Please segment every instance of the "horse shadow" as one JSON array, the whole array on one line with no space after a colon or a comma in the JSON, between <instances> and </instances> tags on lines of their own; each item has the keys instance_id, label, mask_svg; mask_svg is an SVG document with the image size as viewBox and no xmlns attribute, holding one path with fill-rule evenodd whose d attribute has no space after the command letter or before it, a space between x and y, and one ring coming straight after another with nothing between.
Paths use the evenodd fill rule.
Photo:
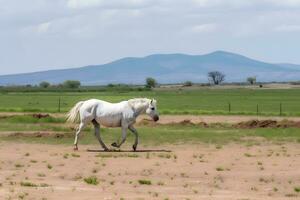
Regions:
<instances>
[{"instance_id":1,"label":"horse shadow","mask_svg":"<svg viewBox=\"0 0 300 200\"><path fill-rule=\"evenodd\" d=\"M153 152L172 152L171 150L159 149L149 149L135 150L137 151L131 150L114 150L108 151L97 149L87 149L87 152L94 152L109 153L121 153L119 152L127 153L131 152L132 153L138 153Z\"/></svg>"}]
</instances>

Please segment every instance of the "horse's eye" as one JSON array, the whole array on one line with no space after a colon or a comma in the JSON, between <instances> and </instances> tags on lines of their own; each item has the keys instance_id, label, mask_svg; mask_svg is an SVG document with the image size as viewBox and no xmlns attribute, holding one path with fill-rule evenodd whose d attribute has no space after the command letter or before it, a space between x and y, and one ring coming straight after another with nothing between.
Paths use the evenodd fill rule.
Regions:
<instances>
[{"instance_id":1,"label":"horse's eye","mask_svg":"<svg viewBox=\"0 0 300 200\"><path fill-rule=\"evenodd\" d=\"M154 106L153 108L152 106L151 110L155 110Z\"/></svg>"}]
</instances>

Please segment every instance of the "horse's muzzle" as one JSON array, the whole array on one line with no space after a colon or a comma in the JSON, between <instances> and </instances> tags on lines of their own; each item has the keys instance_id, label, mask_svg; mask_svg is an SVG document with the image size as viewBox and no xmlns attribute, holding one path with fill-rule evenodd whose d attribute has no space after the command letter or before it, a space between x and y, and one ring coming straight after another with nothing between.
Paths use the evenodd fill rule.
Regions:
<instances>
[{"instance_id":1,"label":"horse's muzzle","mask_svg":"<svg viewBox=\"0 0 300 200\"><path fill-rule=\"evenodd\" d=\"M153 119L155 122L159 120L159 116L155 115L153 118Z\"/></svg>"}]
</instances>

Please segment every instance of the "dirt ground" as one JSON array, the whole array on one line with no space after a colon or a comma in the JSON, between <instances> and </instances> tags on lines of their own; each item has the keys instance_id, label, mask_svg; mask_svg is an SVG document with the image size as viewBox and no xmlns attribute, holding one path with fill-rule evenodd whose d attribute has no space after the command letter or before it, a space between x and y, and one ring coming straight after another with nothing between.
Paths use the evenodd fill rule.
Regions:
<instances>
[{"instance_id":1,"label":"dirt ground","mask_svg":"<svg viewBox=\"0 0 300 200\"><path fill-rule=\"evenodd\" d=\"M243 199L300 199L300 192L295 191L300 187L300 144L292 143L277 144L263 143L258 146L246 146L246 144L229 144L222 146L217 146L213 144L187 144L167 146L155 146L139 147L144 150L155 150L151 152L88 152L87 149L99 149L98 145L80 146L79 152L74 152L71 146L58 145L26 144L7 142L1 142L0 147L0 199L74 199L78 200L89 199L200 199L218 199L222 200ZM95 185L88 184L83 180L91 176L97 177L99 183ZM155 151L160 149L172 151L168 152ZM130 149L128 146L123 149Z\"/></svg>"}]
</instances>

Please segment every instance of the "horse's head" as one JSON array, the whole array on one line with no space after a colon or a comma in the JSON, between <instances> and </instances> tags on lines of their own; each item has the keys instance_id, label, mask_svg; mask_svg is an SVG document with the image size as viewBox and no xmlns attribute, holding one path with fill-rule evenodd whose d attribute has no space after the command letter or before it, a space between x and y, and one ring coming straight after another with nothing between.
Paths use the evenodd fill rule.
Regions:
<instances>
[{"instance_id":1,"label":"horse's head","mask_svg":"<svg viewBox=\"0 0 300 200\"><path fill-rule=\"evenodd\" d=\"M154 121L158 121L159 119L159 115L157 109L157 101L154 99L152 99L149 104L147 109L146 110L146 114L150 116Z\"/></svg>"}]
</instances>

